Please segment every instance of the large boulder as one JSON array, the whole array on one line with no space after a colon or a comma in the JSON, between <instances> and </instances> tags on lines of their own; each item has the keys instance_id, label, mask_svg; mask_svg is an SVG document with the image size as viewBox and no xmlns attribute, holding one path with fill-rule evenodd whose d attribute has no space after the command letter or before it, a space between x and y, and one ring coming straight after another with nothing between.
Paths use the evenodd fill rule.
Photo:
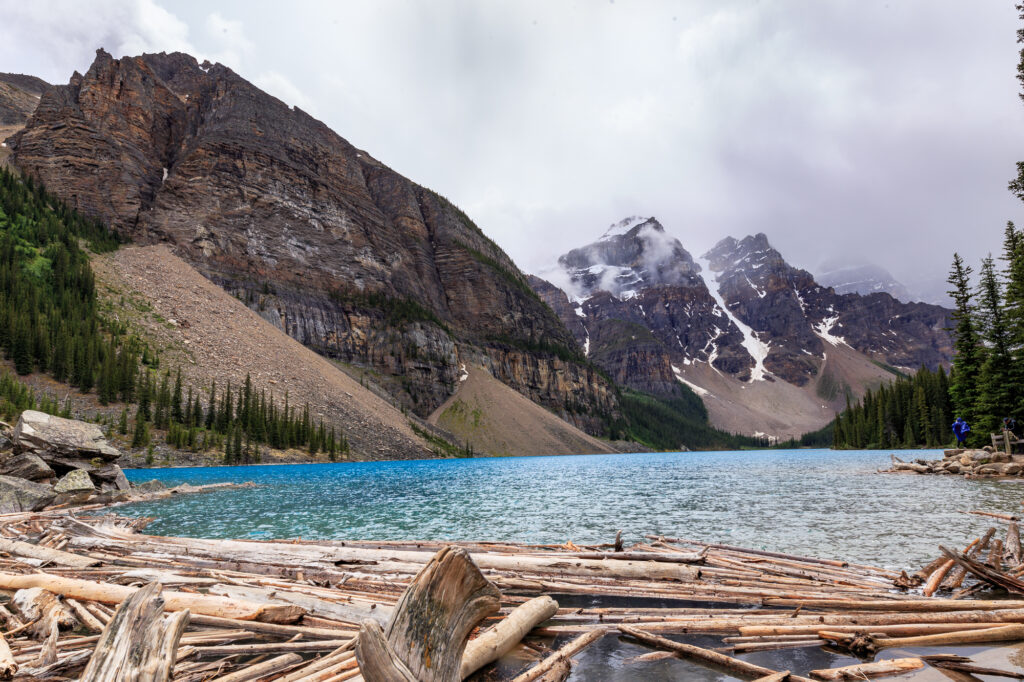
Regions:
<instances>
[{"instance_id":1,"label":"large boulder","mask_svg":"<svg viewBox=\"0 0 1024 682\"><path fill-rule=\"evenodd\" d=\"M109 486L119 490L127 490L131 487L122 469L115 463L106 462L99 458L90 460L61 457L44 457L49 465L61 476L65 475L73 471L86 471L96 487Z\"/></svg>"},{"instance_id":2,"label":"large boulder","mask_svg":"<svg viewBox=\"0 0 1024 682\"><path fill-rule=\"evenodd\" d=\"M37 455L32 453L24 453L9 457L0 464L0 475L11 476L35 481L56 478L55 471Z\"/></svg>"},{"instance_id":3,"label":"large boulder","mask_svg":"<svg viewBox=\"0 0 1024 682\"><path fill-rule=\"evenodd\" d=\"M51 503L55 498L56 494L52 486L38 483L19 478L0 475L0 513L13 513L31 511L39 511Z\"/></svg>"},{"instance_id":4,"label":"large boulder","mask_svg":"<svg viewBox=\"0 0 1024 682\"><path fill-rule=\"evenodd\" d=\"M105 461L114 461L120 457L120 452L107 442L102 431L98 426L80 421L61 418L32 410L26 410L22 414L14 430L13 439L17 453L31 452L39 455L46 460L52 456L90 459L99 458Z\"/></svg>"},{"instance_id":5,"label":"large boulder","mask_svg":"<svg viewBox=\"0 0 1024 682\"><path fill-rule=\"evenodd\" d=\"M166 486L163 483L156 479L152 479L152 480L141 483L132 488L139 493L148 494L161 492L167 490Z\"/></svg>"},{"instance_id":6,"label":"large boulder","mask_svg":"<svg viewBox=\"0 0 1024 682\"><path fill-rule=\"evenodd\" d=\"M102 468L90 471L90 475L97 484L101 486L111 486L119 491L127 491L131 489L131 485L123 471L117 464L110 464Z\"/></svg>"},{"instance_id":7,"label":"large boulder","mask_svg":"<svg viewBox=\"0 0 1024 682\"><path fill-rule=\"evenodd\" d=\"M67 494L90 493L95 492L96 488L92 481L88 472L84 470L78 469L68 473L55 484L54 491L60 494Z\"/></svg>"},{"instance_id":8,"label":"large boulder","mask_svg":"<svg viewBox=\"0 0 1024 682\"><path fill-rule=\"evenodd\" d=\"M1006 468L1013 465L1004 463L992 462L993 463L988 463L978 467L975 471L975 473L985 475L1006 475Z\"/></svg>"}]
</instances>

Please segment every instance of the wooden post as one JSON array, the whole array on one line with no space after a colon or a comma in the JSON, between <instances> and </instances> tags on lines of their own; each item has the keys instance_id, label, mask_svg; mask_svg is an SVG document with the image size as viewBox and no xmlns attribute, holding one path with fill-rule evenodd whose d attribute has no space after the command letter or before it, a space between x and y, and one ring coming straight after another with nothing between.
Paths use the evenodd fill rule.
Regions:
<instances>
[{"instance_id":1,"label":"wooden post","mask_svg":"<svg viewBox=\"0 0 1024 682\"><path fill-rule=\"evenodd\" d=\"M81 677L81 682L116 682L120 680L131 680L135 682L166 682L171 679L181 636L189 621L189 610L183 610L164 618L164 601L161 595L162 585L154 582L138 590L122 602L101 635L94 652Z\"/></svg>"},{"instance_id":2,"label":"wooden post","mask_svg":"<svg viewBox=\"0 0 1024 682\"><path fill-rule=\"evenodd\" d=\"M500 593L480 572L464 548L445 547L418 573L396 605L385 631L375 621L364 621L361 626L356 655L364 678L368 680L408 680L412 682L452 682L460 679L460 669L468 635L481 619L499 610Z\"/></svg>"}]
</instances>

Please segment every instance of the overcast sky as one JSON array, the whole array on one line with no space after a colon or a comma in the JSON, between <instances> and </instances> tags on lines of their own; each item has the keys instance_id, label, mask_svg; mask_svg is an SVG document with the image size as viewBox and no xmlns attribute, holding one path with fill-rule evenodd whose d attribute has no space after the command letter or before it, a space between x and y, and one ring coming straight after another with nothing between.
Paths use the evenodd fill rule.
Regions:
<instances>
[{"instance_id":1,"label":"overcast sky","mask_svg":"<svg viewBox=\"0 0 1024 682\"><path fill-rule=\"evenodd\" d=\"M412 179L441 192L463 208L527 271L540 271L567 249L592 241L611 223L631 214L654 215L696 255L724 236L765 232L790 261L813 270L823 259L838 255L875 261L908 283L921 277L944 278L954 249L974 264L989 250L998 251L1006 219L1024 219L1022 205L1005 190L1017 160L1024 160L1024 112L1015 78L1017 16L1010 0L697 1L680 2L516 0L231 1L85 0L0 0L0 71L25 72L64 84L73 70L86 71L99 45L118 56L173 49L222 62L259 86L323 120L345 138Z\"/></svg>"}]
</instances>

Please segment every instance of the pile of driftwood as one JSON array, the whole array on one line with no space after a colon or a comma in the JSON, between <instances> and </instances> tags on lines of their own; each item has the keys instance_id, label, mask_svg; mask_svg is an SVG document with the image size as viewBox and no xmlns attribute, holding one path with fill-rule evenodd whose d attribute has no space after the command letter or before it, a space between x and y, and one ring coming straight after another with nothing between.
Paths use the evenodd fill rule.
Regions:
<instances>
[{"instance_id":1,"label":"pile of driftwood","mask_svg":"<svg viewBox=\"0 0 1024 682\"><path fill-rule=\"evenodd\" d=\"M828 646L869 660L855 666L807 672L816 679L859 679L903 672L928 665L940 670L988 674L960 656L916 657L870 662L876 652L887 648L1024 641L1024 600L976 598L989 586L1024 594L1018 528L1010 519L1006 535L996 540L994 529L962 552L943 549L942 557L912 576L869 566L657 536L628 548L619 541L599 546L545 546L490 543L239 541L148 536L142 533L147 521L113 516L78 518L65 510L0 516L0 678L47 680L177 680L195 682L382 680L460 681L513 651L519 668L506 675L516 681L565 679L574 656L601 637L619 637L660 650L645 657L680 656L745 679L806 680L797 674L760 667L736 657L744 652ZM559 608L560 595L616 596L636 605L616 608ZM722 645L711 650L678 640L694 634L719 636ZM676 599L701 605L673 607Z\"/></svg>"}]
</instances>

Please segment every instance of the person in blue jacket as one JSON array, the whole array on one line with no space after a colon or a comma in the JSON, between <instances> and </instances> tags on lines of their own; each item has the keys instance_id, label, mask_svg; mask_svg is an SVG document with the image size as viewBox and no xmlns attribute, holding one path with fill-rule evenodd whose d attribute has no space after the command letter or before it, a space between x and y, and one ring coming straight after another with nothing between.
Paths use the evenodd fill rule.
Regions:
<instances>
[{"instance_id":1,"label":"person in blue jacket","mask_svg":"<svg viewBox=\"0 0 1024 682\"><path fill-rule=\"evenodd\" d=\"M957 440L958 447L961 447L965 445L966 436L971 431L969 424L958 416L952 425L952 430Z\"/></svg>"}]
</instances>

